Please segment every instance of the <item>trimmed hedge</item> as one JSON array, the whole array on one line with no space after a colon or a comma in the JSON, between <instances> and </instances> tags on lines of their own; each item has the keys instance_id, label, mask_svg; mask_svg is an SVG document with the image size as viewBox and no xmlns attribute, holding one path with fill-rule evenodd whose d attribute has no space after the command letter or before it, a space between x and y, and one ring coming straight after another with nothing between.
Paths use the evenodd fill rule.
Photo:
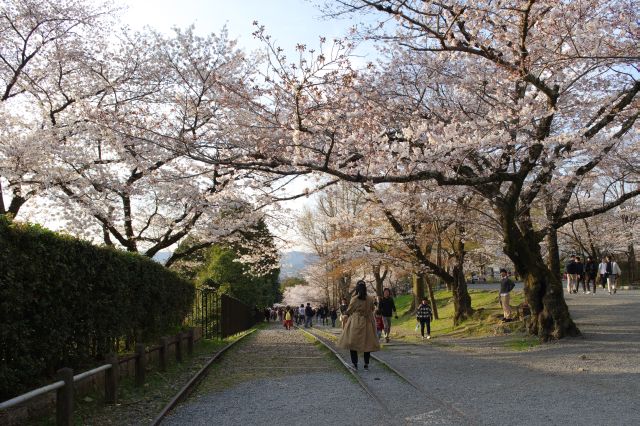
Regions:
<instances>
[{"instance_id":1,"label":"trimmed hedge","mask_svg":"<svg viewBox=\"0 0 640 426\"><path fill-rule=\"evenodd\" d=\"M148 341L176 329L190 311L194 296L194 285L149 258L115 249L96 247L89 243L54 233L38 226L14 223L0 215L0 400L5 400L49 379L58 368L67 367L78 369L93 364L105 354L118 348L119 341L131 345L137 341Z\"/></svg>"}]
</instances>

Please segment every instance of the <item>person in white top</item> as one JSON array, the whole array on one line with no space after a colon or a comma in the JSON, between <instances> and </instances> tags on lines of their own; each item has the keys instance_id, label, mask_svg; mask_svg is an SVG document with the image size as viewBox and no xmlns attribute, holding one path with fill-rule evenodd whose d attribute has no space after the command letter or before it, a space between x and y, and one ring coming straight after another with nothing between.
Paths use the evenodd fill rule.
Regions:
<instances>
[{"instance_id":1,"label":"person in white top","mask_svg":"<svg viewBox=\"0 0 640 426\"><path fill-rule=\"evenodd\" d=\"M607 264L606 259L607 258L603 257L601 262L598 267L598 271L600 278L600 283L602 287L603 291L605 289L606 279L606 272Z\"/></svg>"},{"instance_id":2,"label":"person in white top","mask_svg":"<svg viewBox=\"0 0 640 426\"><path fill-rule=\"evenodd\" d=\"M614 261L612 256L606 256L606 269L607 283L609 294L615 294L617 289L617 282L621 273L621 270L617 263Z\"/></svg>"}]
</instances>

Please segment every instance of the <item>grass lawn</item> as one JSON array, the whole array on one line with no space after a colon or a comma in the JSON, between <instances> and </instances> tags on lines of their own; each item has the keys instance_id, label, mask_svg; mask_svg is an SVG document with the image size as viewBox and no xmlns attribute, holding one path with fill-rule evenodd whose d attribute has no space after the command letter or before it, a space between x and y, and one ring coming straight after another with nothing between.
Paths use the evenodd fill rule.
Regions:
<instances>
[{"instance_id":1,"label":"grass lawn","mask_svg":"<svg viewBox=\"0 0 640 426\"><path fill-rule=\"evenodd\" d=\"M497 291L475 290L469 290L472 302L472 306L476 311L474 317L454 327L453 322L454 307L451 292L446 290L435 291L436 302L439 316L439 320L431 320L431 337L445 336L454 337L463 337L492 335L496 326L501 322L496 316L502 313ZM397 339L411 341L420 339L420 331L415 329L417 321L413 313L409 312L413 295L403 295L395 298L395 302L398 312L399 319L393 321L391 337ZM525 300L522 291L512 291L510 305L514 308Z\"/></svg>"}]
</instances>

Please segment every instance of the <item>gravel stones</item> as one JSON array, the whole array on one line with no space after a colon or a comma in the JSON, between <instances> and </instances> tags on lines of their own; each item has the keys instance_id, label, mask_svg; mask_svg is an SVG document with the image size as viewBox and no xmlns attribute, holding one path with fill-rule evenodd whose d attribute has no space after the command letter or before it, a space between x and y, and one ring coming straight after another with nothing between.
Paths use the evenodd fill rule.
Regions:
<instances>
[{"instance_id":1,"label":"gravel stones","mask_svg":"<svg viewBox=\"0 0 640 426\"><path fill-rule=\"evenodd\" d=\"M287 423L308 425L333 424L367 425L384 424L381 420L384 412L347 374L345 370L327 353L305 338L301 331L272 328L258 331L231 350L211 372L198 389L195 396L181 405L164 421L163 425L270 425Z\"/></svg>"}]
</instances>

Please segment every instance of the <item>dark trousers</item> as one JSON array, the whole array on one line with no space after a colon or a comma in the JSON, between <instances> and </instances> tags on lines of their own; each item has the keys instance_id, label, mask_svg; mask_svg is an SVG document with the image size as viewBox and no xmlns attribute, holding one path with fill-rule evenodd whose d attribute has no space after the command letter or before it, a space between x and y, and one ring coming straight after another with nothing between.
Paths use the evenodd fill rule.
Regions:
<instances>
[{"instance_id":1,"label":"dark trousers","mask_svg":"<svg viewBox=\"0 0 640 426\"><path fill-rule=\"evenodd\" d=\"M578 277L577 284L575 291L577 292L580 286L580 283L582 283L583 292L586 292L586 286L585 279L585 275L580 275L579 273Z\"/></svg>"},{"instance_id":2,"label":"dark trousers","mask_svg":"<svg viewBox=\"0 0 640 426\"><path fill-rule=\"evenodd\" d=\"M421 332L421 336L424 337L425 335L424 333L425 327L426 324L427 334L428 335L430 335L430 319L426 318L421 318L420 320L419 318Z\"/></svg>"},{"instance_id":3,"label":"dark trousers","mask_svg":"<svg viewBox=\"0 0 640 426\"><path fill-rule=\"evenodd\" d=\"M601 280L601 284L603 291L605 288L605 287L607 279L606 274L600 274Z\"/></svg>"},{"instance_id":4,"label":"dark trousers","mask_svg":"<svg viewBox=\"0 0 640 426\"><path fill-rule=\"evenodd\" d=\"M351 360L354 365L358 365L358 356L357 351L353 350L350 350L350 354ZM364 352L364 364L368 366L370 359L370 352Z\"/></svg>"},{"instance_id":5,"label":"dark trousers","mask_svg":"<svg viewBox=\"0 0 640 426\"><path fill-rule=\"evenodd\" d=\"M586 275L585 282L586 280L586 283L587 291L591 291L591 287L593 287L593 293L596 293L596 276L594 275Z\"/></svg>"}]
</instances>

